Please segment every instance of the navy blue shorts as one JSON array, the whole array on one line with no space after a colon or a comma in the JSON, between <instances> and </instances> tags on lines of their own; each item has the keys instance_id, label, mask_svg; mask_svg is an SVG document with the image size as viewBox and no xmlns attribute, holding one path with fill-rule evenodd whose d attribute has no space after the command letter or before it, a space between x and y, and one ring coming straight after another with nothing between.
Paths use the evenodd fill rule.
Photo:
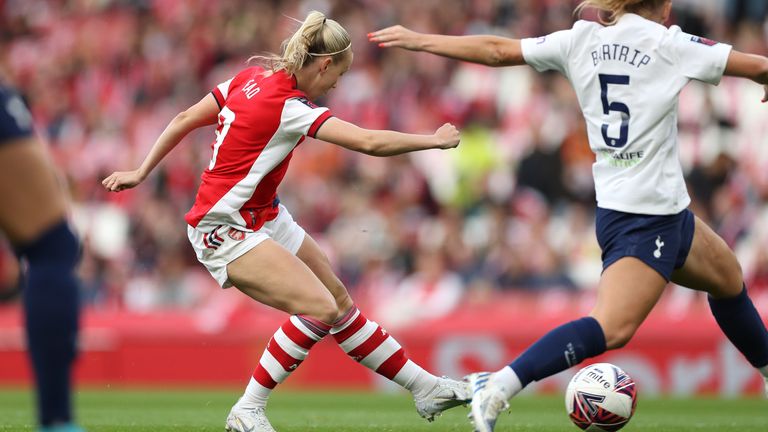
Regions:
<instances>
[{"instance_id":1,"label":"navy blue shorts","mask_svg":"<svg viewBox=\"0 0 768 432\"><path fill-rule=\"evenodd\" d=\"M689 253L693 239L695 224L694 214L688 209L674 215L641 215L605 209L598 207L596 213L596 229L597 239L602 251L603 271L619 259L626 257L636 257L659 273L669 282L673 271L683 266Z\"/></svg>"},{"instance_id":2,"label":"navy blue shorts","mask_svg":"<svg viewBox=\"0 0 768 432\"><path fill-rule=\"evenodd\" d=\"M32 118L27 108L20 97L14 91L7 87L0 85L0 145L11 142L15 139L32 136Z\"/></svg>"}]
</instances>

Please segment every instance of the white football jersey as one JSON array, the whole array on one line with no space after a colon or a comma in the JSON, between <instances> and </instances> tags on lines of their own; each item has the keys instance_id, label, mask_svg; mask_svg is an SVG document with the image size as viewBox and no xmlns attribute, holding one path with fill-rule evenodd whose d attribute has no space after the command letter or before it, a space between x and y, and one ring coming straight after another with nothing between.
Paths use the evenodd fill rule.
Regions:
<instances>
[{"instance_id":1,"label":"white football jersey","mask_svg":"<svg viewBox=\"0 0 768 432\"><path fill-rule=\"evenodd\" d=\"M677 139L677 109L679 92L692 79L716 85L721 79L732 47L683 32L676 26L668 28L634 14L625 14L613 26L603 26L595 22L577 21L571 30L560 31L544 37L521 40L524 60L538 71L555 70L564 74L573 85L586 122L590 145L596 156L593 170L598 207L629 213L659 215L675 214L686 208L690 202L678 156Z\"/></svg>"}]
</instances>

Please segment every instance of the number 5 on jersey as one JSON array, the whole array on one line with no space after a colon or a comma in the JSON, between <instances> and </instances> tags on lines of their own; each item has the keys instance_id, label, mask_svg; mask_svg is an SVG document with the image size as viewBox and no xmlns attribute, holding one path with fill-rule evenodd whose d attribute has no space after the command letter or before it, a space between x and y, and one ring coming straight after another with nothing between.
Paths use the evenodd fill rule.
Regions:
<instances>
[{"instance_id":1,"label":"number 5 on jersey","mask_svg":"<svg viewBox=\"0 0 768 432\"><path fill-rule=\"evenodd\" d=\"M216 131L216 141L213 148L213 154L208 169L213 171L219 149L223 142L231 126L235 119L235 113L226 106L224 106L219 114L219 126Z\"/></svg>"},{"instance_id":2,"label":"number 5 on jersey","mask_svg":"<svg viewBox=\"0 0 768 432\"><path fill-rule=\"evenodd\" d=\"M608 132L609 124L605 123L602 126L602 136L607 146L614 148L620 148L626 146L628 139L628 131L630 116L630 110L626 104L619 102L609 102L608 95L609 85L629 85L630 81L630 77L626 75L619 75L599 74L601 90L601 97L604 114L607 116L613 111L621 113L620 135L616 138L608 136Z\"/></svg>"}]
</instances>

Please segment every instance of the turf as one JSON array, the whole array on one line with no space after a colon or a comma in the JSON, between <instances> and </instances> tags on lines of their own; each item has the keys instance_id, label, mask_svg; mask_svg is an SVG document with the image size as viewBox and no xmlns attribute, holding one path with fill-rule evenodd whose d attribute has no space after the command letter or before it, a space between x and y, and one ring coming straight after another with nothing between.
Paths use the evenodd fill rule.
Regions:
<instances>
[{"instance_id":1,"label":"turf","mask_svg":"<svg viewBox=\"0 0 768 432\"><path fill-rule=\"evenodd\" d=\"M393 432L448 431L472 431L466 419L467 408L460 408L448 412L434 423L428 423L418 417L409 398L404 394L344 393L291 393L277 391L271 400L267 413L278 432L312 431L316 432L389 431ZM223 423L231 404L238 395L238 391L189 391L83 390L77 396L78 417L89 432L112 432L223 431ZM768 401L759 399L724 400L716 399L641 399L636 414L624 431L741 431L768 431ZM566 417L561 396L547 397L521 397L513 400L511 416L504 414L497 425L496 432L527 431L579 431ZM28 391L0 389L0 431L32 431L31 397Z\"/></svg>"}]
</instances>

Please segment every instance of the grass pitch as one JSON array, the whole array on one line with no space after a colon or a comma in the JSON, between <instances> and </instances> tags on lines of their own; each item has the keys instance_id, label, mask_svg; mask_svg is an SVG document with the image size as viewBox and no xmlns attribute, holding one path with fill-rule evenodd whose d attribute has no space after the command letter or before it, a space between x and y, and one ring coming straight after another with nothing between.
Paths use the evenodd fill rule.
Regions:
<instances>
[{"instance_id":1,"label":"grass pitch","mask_svg":"<svg viewBox=\"0 0 768 432\"><path fill-rule=\"evenodd\" d=\"M342 393L338 392L296 393L277 391L271 399L267 414L278 432L355 432L368 431L413 432L472 431L466 417L468 409L460 407L447 412L431 424L419 418L407 394ZM223 431L224 420L231 405L239 395L240 389L230 391L186 390L180 391L80 390L77 396L78 419L88 432L120 432ZM640 399L635 417L623 431L673 431L717 431L768 432L768 401L761 399ZM527 431L579 431L568 421L561 396L524 396L513 400L511 414L500 416L496 432ZM0 389L0 431L34 431L31 394L27 391Z\"/></svg>"}]
</instances>

